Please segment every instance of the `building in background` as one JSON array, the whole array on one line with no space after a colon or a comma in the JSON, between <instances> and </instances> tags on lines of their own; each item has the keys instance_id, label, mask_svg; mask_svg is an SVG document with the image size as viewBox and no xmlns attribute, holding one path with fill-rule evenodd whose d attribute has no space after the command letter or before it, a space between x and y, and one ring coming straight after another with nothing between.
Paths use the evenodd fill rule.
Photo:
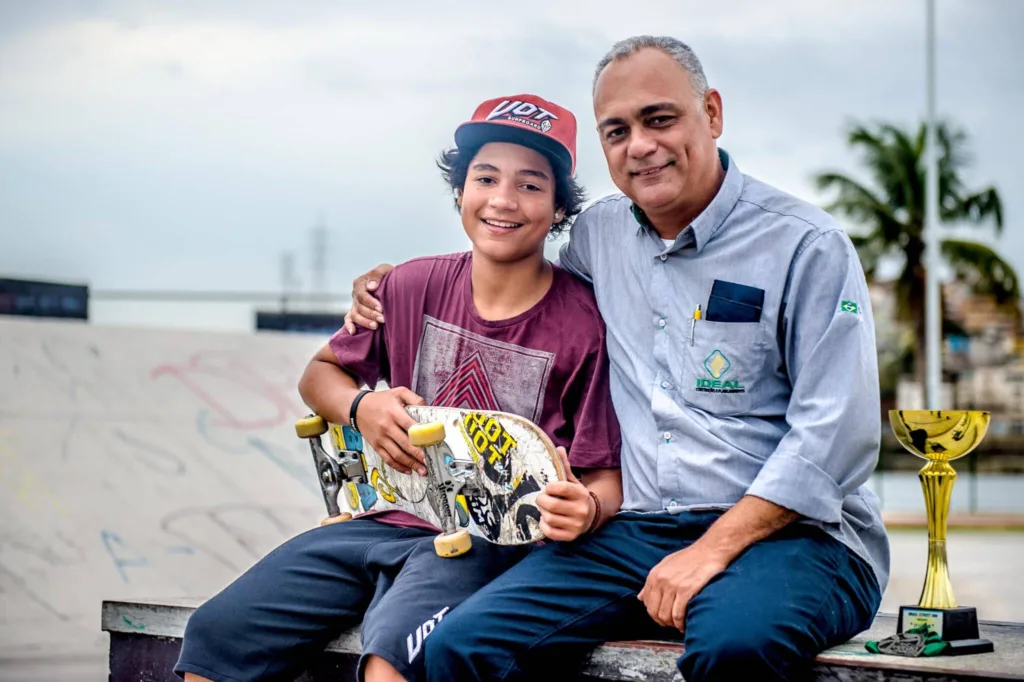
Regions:
<instances>
[{"instance_id":1,"label":"building in background","mask_svg":"<svg viewBox=\"0 0 1024 682\"><path fill-rule=\"evenodd\" d=\"M965 282L953 281L943 285L943 379L941 402L953 409L978 409L992 412L993 418L990 432L994 435L1024 435L1024 335L1022 311L996 305L992 297L975 294ZM886 366L894 373L900 370L899 356L913 348L913 338L906 326L894 321L894 289L888 281L870 284L878 331L879 358L884 387ZM924 408L924 394L921 384L907 373L900 373L896 387L895 404L904 409Z\"/></svg>"},{"instance_id":2,"label":"building in background","mask_svg":"<svg viewBox=\"0 0 1024 682\"><path fill-rule=\"evenodd\" d=\"M344 313L318 312L257 311L255 317L255 330L260 331L272 331L317 334L331 336L344 325Z\"/></svg>"},{"instance_id":3,"label":"building in background","mask_svg":"<svg viewBox=\"0 0 1024 682\"><path fill-rule=\"evenodd\" d=\"M85 285L36 280L0 278L0 315L88 320L89 305L89 287Z\"/></svg>"}]
</instances>

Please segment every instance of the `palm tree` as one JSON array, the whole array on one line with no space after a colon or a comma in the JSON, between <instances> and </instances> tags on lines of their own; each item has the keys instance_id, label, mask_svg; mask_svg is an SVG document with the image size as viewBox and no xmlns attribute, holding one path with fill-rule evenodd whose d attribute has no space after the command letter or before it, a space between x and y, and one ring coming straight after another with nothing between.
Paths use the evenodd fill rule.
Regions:
<instances>
[{"instance_id":1,"label":"palm tree","mask_svg":"<svg viewBox=\"0 0 1024 682\"><path fill-rule=\"evenodd\" d=\"M836 198L825 209L848 218L867 229L863 234L851 236L868 277L873 278L881 262L902 255L903 265L896 282L898 320L911 324L915 339L914 370L918 380L923 379L925 267L922 260L925 246L922 238L925 210L925 174L924 157L926 126L921 124L916 133L888 124L878 124L873 127L855 125L848 134L848 145L860 151L871 181L869 185L838 172L822 172L813 177L818 190L835 192ZM968 163L965 133L942 123L937 128L939 160L939 210L943 226L962 225L984 226L990 222L998 236L1003 232L1002 202L995 188L989 187L973 193L966 189L961 174ZM940 253L959 279L966 281L977 294L990 295L1000 304L1016 312L1020 292L1018 278L1012 266L989 247L977 242L943 238Z\"/></svg>"}]
</instances>

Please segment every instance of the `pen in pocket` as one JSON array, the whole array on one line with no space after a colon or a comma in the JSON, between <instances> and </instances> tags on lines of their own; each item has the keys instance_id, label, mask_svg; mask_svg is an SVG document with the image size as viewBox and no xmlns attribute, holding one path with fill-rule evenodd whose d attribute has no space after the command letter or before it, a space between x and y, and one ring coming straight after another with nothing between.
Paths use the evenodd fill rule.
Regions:
<instances>
[{"instance_id":1,"label":"pen in pocket","mask_svg":"<svg viewBox=\"0 0 1024 682\"><path fill-rule=\"evenodd\" d=\"M702 306L698 305L691 320L691 326L690 345L693 346L694 344L694 340L695 324L697 320L701 319L701 307Z\"/></svg>"}]
</instances>

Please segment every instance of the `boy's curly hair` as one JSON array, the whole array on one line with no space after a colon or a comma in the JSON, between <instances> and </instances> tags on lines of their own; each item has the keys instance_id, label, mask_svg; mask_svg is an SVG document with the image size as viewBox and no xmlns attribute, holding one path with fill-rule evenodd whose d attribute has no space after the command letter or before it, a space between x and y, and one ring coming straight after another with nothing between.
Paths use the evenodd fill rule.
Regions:
<instances>
[{"instance_id":1,"label":"boy's curly hair","mask_svg":"<svg viewBox=\"0 0 1024 682\"><path fill-rule=\"evenodd\" d=\"M539 150L548 159L555 176L555 209L563 209L564 215L562 220L552 225L548 236L558 236L571 226L573 218L580 213L586 198L585 190L565 168L553 157ZM470 163L479 151L480 146L465 148L452 148L442 152L437 162L443 178L455 193L464 189Z\"/></svg>"}]
</instances>

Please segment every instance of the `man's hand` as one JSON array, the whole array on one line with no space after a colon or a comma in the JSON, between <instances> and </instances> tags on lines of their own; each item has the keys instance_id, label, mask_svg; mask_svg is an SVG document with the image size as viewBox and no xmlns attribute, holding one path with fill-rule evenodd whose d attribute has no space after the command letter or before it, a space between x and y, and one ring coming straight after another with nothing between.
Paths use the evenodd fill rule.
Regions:
<instances>
[{"instance_id":1,"label":"man's hand","mask_svg":"<svg viewBox=\"0 0 1024 682\"><path fill-rule=\"evenodd\" d=\"M559 445L556 449L560 456L567 476L567 481L556 481L549 483L536 499L536 504L541 512L540 529L549 540L569 542L576 539L588 529L597 510L588 490L572 473L565 449Z\"/></svg>"},{"instance_id":2,"label":"man's hand","mask_svg":"<svg viewBox=\"0 0 1024 682\"><path fill-rule=\"evenodd\" d=\"M684 631L686 610L689 601L715 576L728 566L729 561L720 554L707 549L698 542L687 548L667 556L649 572L645 585L638 597L645 605L650 616L660 625L674 627L680 631Z\"/></svg>"},{"instance_id":3,"label":"man's hand","mask_svg":"<svg viewBox=\"0 0 1024 682\"><path fill-rule=\"evenodd\" d=\"M687 548L667 556L649 572L645 585L637 597L645 604L651 617L660 625L684 630L686 609L689 601L705 587L709 581L722 571L750 545L773 534L799 518L797 513L762 498L746 495L711 525L702 537Z\"/></svg>"},{"instance_id":4,"label":"man's hand","mask_svg":"<svg viewBox=\"0 0 1024 682\"><path fill-rule=\"evenodd\" d=\"M406 405L424 405L423 399L405 387L398 387L393 389L373 392L365 395L357 407L356 416L356 426L365 439L389 466L402 473L408 473L414 468L422 475L426 475L425 458L422 450L411 445L408 435L408 428L417 423L404 409Z\"/></svg>"},{"instance_id":5,"label":"man's hand","mask_svg":"<svg viewBox=\"0 0 1024 682\"><path fill-rule=\"evenodd\" d=\"M394 267L389 264L380 264L369 272L359 276L353 281L352 300L352 306L345 316L344 328L353 336L356 332L356 325L371 329L377 329L378 325L384 323L383 311L380 302L372 294L378 287L382 278Z\"/></svg>"}]
</instances>

